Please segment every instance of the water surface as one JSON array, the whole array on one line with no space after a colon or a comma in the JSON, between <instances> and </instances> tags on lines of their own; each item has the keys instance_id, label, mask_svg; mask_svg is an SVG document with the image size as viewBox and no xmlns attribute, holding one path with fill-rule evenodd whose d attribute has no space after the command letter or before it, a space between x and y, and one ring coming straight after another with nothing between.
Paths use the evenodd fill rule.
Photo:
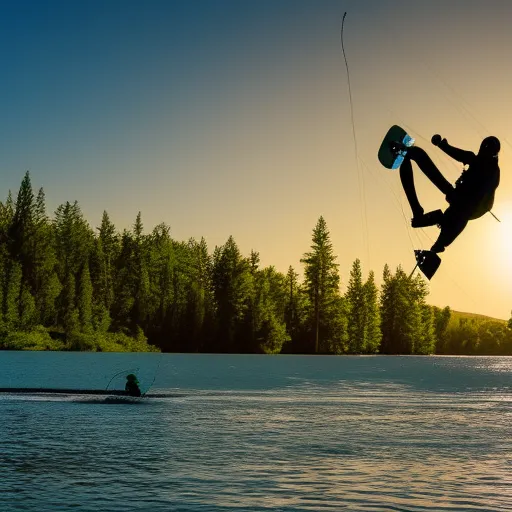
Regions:
<instances>
[{"instance_id":1,"label":"water surface","mask_svg":"<svg viewBox=\"0 0 512 512\"><path fill-rule=\"evenodd\" d=\"M343 357L0 352L0 386L105 388L115 373L136 370L144 390L169 396L127 401L81 396L0 395L0 510L5 511L238 511L512 511L512 357ZM122 374L111 381L110 387L123 387Z\"/></svg>"}]
</instances>

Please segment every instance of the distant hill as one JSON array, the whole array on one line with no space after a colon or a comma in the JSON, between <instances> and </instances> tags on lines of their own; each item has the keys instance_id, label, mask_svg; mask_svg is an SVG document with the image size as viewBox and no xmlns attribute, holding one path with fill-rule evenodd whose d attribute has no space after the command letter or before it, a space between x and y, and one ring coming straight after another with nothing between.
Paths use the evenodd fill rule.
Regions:
<instances>
[{"instance_id":1,"label":"distant hill","mask_svg":"<svg viewBox=\"0 0 512 512\"><path fill-rule=\"evenodd\" d=\"M484 315L472 313L462 312L451 310L450 324L454 323L460 319L471 319L486 320L493 321L506 324L508 322L505 320L491 317Z\"/></svg>"}]
</instances>

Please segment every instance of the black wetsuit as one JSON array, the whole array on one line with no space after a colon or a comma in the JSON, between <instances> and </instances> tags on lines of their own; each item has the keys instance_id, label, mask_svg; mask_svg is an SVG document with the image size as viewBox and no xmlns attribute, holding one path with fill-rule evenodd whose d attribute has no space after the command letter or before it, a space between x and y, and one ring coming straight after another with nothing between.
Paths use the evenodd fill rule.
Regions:
<instances>
[{"instance_id":1,"label":"black wetsuit","mask_svg":"<svg viewBox=\"0 0 512 512\"><path fill-rule=\"evenodd\" d=\"M482 156L469 151L464 151L449 145L445 138L439 145L444 152L456 160L464 164L469 166L458 179L455 184L455 191L450 201L450 207L456 208L461 210L468 216L468 220L475 219L480 217L492 209L494 201L495 192L500 182L500 170L497 157Z\"/></svg>"},{"instance_id":2,"label":"black wetsuit","mask_svg":"<svg viewBox=\"0 0 512 512\"><path fill-rule=\"evenodd\" d=\"M139 397L141 396L141 392L137 382L133 381L128 381L125 386L125 390L129 396Z\"/></svg>"},{"instance_id":3,"label":"black wetsuit","mask_svg":"<svg viewBox=\"0 0 512 512\"><path fill-rule=\"evenodd\" d=\"M460 162L469 166L456 181L455 188L447 181L423 149L414 146L409 149L400 169L400 177L414 216L423 214L423 210L417 198L413 180L411 160L415 161L424 173L446 197L450 205L444 213L441 223L441 232L434 246L438 251L451 244L464 229L469 221L480 217L492 209L495 191L500 181L500 171L497 157L485 156L451 146L444 138L438 145L447 155Z\"/></svg>"}]
</instances>

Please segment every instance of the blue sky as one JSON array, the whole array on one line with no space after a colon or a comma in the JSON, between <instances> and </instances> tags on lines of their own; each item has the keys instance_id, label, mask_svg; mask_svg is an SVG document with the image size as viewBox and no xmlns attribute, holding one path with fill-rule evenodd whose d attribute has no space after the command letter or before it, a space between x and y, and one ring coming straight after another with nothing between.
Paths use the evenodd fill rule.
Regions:
<instances>
[{"instance_id":1,"label":"blue sky","mask_svg":"<svg viewBox=\"0 0 512 512\"><path fill-rule=\"evenodd\" d=\"M384 264L412 269L414 248L428 248L437 235L434 227L419 233L408 228L409 211L396 173L384 170L375 158L381 139L392 124L404 125L453 182L462 170L429 144L431 135L438 132L463 149L477 149L482 137L491 134L510 140L512 77L507 65L512 38L508 23L512 15L512 3L469 0L406 2L401 0L145 1L81 1L0 2L0 113L0 173L3 198L11 188L15 194L26 169L30 169L34 187L44 186L50 215L62 202L77 200L92 227L98 226L104 209L120 230L131 227L139 210L147 232L160 222L168 223L176 240L205 236L211 249L233 235L244 254L258 249L263 266L273 264L284 273L290 264L301 271L300 258L309 248L312 230L320 214L327 220L345 286L352 261L359 256L365 272L373 268L379 278ZM507 318L512 307L512 236L512 183L507 174L510 147L505 143L501 157L502 181L494 208L502 223L486 218L473 222L443 257L443 263L431 285L431 303ZM359 165L355 156L345 68L340 47L341 18L346 10L345 42L352 82ZM444 200L421 176L417 179L419 195L427 208L445 207Z\"/></svg>"}]
</instances>

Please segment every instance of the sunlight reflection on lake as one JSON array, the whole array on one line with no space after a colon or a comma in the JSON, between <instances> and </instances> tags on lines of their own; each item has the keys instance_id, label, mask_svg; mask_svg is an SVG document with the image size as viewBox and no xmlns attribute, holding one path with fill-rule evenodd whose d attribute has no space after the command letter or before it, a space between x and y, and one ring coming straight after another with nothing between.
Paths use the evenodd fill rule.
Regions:
<instances>
[{"instance_id":1,"label":"sunlight reflection on lake","mask_svg":"<svg viewBox=\"0 0 512 512\"><path fill-rule=\"evenodd\" d=\"M136 364L150 382L157 361L161 362L152 394L173 392L174 396L146 398L139 405L84 401L84 397L0 396L0 511L102 510L195 511L288 511L339 510L362 511L498 511L511 510L512 424L511 358L387 357L295 357L176 355L142 355ZM16 375L22 375L26 386L35 386L34 380L72 383L94 387L93 373L107 379L124 365L133 367L134 357L125 355L37 354L1 353L0 358L0 386L18 384ZM83 361L94 362L95 371L79 368Z\"/></svg>"}]
</instances>

